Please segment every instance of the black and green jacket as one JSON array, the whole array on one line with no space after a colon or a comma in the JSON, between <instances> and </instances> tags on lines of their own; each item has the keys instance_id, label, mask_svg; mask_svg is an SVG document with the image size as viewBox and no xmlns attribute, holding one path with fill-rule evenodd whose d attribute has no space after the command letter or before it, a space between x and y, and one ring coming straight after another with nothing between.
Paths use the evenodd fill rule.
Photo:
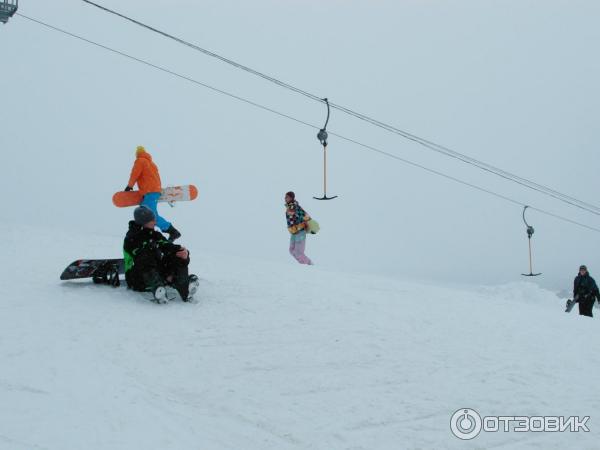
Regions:
<instances>
[{"instance_id":1,"label":"black and green jacket","mask_svg":"<svg viewBox=\"0 0 600 450\"><path fill-rule=\"evenodd\" d=\"M182 249L182 247L167 240L167 238L161 233L152 229L145 228L137 224L133 221L129 221L129 229L125 237L123 249L124 254L125 270L126 273L131 270L140 258L151 258L160 261L166 256L173 255Z\"/></svg>"}]
</instances>

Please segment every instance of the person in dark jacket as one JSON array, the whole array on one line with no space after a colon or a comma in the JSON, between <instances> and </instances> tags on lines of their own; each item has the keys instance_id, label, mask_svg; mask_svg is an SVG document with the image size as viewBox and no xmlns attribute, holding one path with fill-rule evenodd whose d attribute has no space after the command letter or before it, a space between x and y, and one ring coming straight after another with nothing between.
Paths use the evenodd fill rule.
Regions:
<instances>
[{"instance_id":1,"label":"person in dark jacket","mask_svg":"<svg viewBox=\"0 0 600 450\"><path fill-rule=\"evenodd\" d=\"M186 248L171 242L161 233L155 230L156 224L156 217L152 210L144 206L138 206L134 212L134 220L129 222L129 229L125 237L123 246L125 266L125 276L128 286L134 290L152 292L156 301L160 303L167 303L166 286L171 286L177 290L183 301L189 301L197 286L197 277L193 275L188 275L189 253Z\"/></svg>"},{"instance_id":2,"label":"person in dark jacket","mask_svg":"<svg viewBox=\"0 0 600 450\"><path fill-rule=\"evenodd\" d=\"M579 271L579 273L574 281L574 288L573 292L574 298L579 304L579 314L586 316L593 317L592 310L596 298L600 299L600 293L597 285L594 279L590 276L586 265L581 265Z\"/></svg>"}]
</instances>

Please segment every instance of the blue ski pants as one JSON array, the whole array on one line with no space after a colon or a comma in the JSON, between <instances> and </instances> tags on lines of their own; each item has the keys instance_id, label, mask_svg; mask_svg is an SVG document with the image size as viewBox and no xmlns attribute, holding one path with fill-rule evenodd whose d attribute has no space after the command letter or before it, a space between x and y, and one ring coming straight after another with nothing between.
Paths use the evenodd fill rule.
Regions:
<instances>
[{"instance_id":1,"label":"blue ski pants","mask_svg":"<svg viewBox=\"0 0 600 450\"><path fill-rule=\"evenodd\" d=\"M153 211L156 218L158 228L162 231L165 232L171 227L171 223L166 220L161 216L159 214L157 208L158 200L160 197L161 193L157 192L155 193L148 193L144 196L140 205L146 206Z\"/></svg>"}]
</instances>

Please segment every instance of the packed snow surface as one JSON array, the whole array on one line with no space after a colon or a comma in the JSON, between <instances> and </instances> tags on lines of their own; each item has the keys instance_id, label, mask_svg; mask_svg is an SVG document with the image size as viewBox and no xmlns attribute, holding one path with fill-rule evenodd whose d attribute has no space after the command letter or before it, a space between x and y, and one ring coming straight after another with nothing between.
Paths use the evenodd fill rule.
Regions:
<instances>
[{"instance_id":1,"label":"packed snow surface","mask_svg":"<svg viewBox=\"0 0 600 450\"><path fill-rule=\"evenodd\" d=\"M0 305L0 449L101 450L161 449L250 450L318 449L323 450L378 450L446 448L599 448L600 420L598 329L596 321L563 312L564 299L531 283L467 288L425 285L369 275L338 273L293 263L285 264L204 253L200 244L183 238L191 250L191 268L202 280L196 303L157 305L128 290L82 282L61 282L57 279L66 264L80 257L118 257L121 237L74 235L68 232L29 227L11 227L4 244L0 282L3 299ZM472 441L461 441L450 433L450 417L459 408L473 408L483 416L565 415L590 416L589 433L482 433Z\"/></svg>"}]
</instances>

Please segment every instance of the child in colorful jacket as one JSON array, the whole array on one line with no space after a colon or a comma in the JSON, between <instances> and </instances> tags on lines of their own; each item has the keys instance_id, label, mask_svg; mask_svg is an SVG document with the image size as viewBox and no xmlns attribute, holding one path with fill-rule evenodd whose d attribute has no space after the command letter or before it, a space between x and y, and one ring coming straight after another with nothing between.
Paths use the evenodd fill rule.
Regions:
<instances>
[{"instance_id":1,"label":"child in colorful jacket","mask_svg":"<svg viewBox=\"0 0 600 450\"><path fill-rule=\"evenodd\" d=\"M312 261L305 255L307 224L311 219L309 215L298 203L295 199L295 193L290 191L286 193L285 198L286 208L286 217L288 229L291 235L290 242L289 252L299 263L303 264L312 265Z\"/></svg>"}]
</instances>

